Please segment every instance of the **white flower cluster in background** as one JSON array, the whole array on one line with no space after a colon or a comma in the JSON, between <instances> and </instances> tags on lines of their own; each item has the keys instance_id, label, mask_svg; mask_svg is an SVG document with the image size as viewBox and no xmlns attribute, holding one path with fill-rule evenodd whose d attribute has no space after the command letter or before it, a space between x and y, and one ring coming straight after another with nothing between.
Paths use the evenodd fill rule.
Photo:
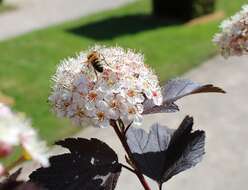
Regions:
<instances>
[{"instance_id":1,"label":"white flower cluster in background","mask_svg":"<svg viewBox=\"0 0 248 190\"><path fill-rule=\"evenodd\" d=\"M162 101L161 89L159 85L158 78L148 66L144 64L144 58L142 54L133 52L132 50L125 50L119 47L111 47L95 46L86 52L82 52L74 58L70 58L62 61L58 67L57 71L53 78L54 82L52 93L49 98L55 112L58 116L70 118L75 123L81 125L89 123L99 127L108 127L110 119L115 120L120 119L126 124L132 123L138 125L142 122L143 103L146 99L153 100L154 104L161 105ZM103 66L103 72L96 74L92 65L87 62L88 58L86 57L93 51L98 52L101 58L100 64Z\"/></svg>"},{"instance_id":2,"label":"white flower cluster in background","mask_svg":"<svg viewBox=\"0 0 248 190\"><path fill-rule=\"evenodd\" d=\"M222 29L221 33L217 33L214 37L213 42L219 46L222 55L226 58L230 56L240 56L248 53L248 5L246 5L242 7L242 10L230 18L222 22L221 26L220 24L221 31Z\"/></svg>"},{"instance_id":3,"label":"white flower cluster in background","mask_svg":"<svg viewBox=\"0 0 248 190\"><path fill-rule=\"evenodd\" d=\"M29 157L34 160L38 162L45 167L49 166L49 164L47 152L47 148L45 142L39 140L37 133L31 126L30 121L26 119L23 115L12 112L10 108L4 104L0 103L0 158L6 157L12 153L14 147L20 145L23 149L25 153L26 158ZM0 163L0 174L2 170L3 172L3 167Z\"/></svg>"}]
</instances>

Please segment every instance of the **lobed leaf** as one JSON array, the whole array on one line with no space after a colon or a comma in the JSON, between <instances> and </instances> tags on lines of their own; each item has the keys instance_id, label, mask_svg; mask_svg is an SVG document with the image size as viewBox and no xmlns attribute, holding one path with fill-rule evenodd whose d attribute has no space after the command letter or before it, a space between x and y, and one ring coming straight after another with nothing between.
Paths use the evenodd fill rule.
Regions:
<instances>
[{"instance_id":1,"label":"lobed leaf","mask_svg":"<svg viewBox=\"0 0 248 190\"><path fill-rule=\"evenodd\" d=\"M144 174L161 184L165 182L175 175L181 172L194 166L201 161L204 154L205 132L199 130L192 132L193 118L187 116L183 121L177 130L173 130L166 127L155 123L147 134L143 129L139 128L130 128L127 132L127 141L132 153L134 158L138 164L143 174Z\"/></svg>"},{"instance_id":2,"label":"lobed leaf","mask_svg":"<svg viewBox=\"0 0 248 190\"><path fill-rule=\"evenodd\" d=\"M19 169L7 178L1 183L0 184L0 190L44 190L44 189L33 183L29 182L22 181L18 181L17 179L21 172L21 169Z\"/></svg>"},{"instance_id":3,"label":"lobed leaf","mask_svg":"<svg viewBox=\"0 0 248 190\"><path fill-rule=\"evenodd\" d=\"M58 141L56 144L69 149L71 153L68 153L51 157L50 160L51 166L47 168L40 168L32 173L30 176L30 181L41 185L48 190L114 190L121 170L121 166L118 162L118 158L116 154L108 145L97 139L92 138L91 140L80 138L75 139L73 138L69 138L62 141Z\"/></svg>"},{"instance_id":4,"label":"lobed leaf","mask_svg":"<svg viewBox=\"0 0 248 190\"><path fill-rule=\"evenodd\" d=\"M163 104L160 106L155 105L152 100L148 100L144 102L144 109L143 114L163 113L170 112L174 112L179 111L179 107L174 103L179 99L189 95L203 93L225 93L225 91L218 87L216 87L211 84L202 85L198 83L192 82L191 80L183 79L175 79L168 81L165 85L162 90L163 100Z\"/></svg>"}]
</instances>

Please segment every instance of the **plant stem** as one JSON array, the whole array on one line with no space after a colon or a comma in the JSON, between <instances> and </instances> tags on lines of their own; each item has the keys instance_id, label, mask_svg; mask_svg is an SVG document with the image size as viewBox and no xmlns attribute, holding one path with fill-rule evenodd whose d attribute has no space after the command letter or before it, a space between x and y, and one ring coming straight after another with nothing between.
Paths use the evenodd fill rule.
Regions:
<instances>
[{"instance_id":1,"label":"plant stem","mask_svg":"<svg viewBox=\"0 0 248 190\"><path fill-rule=\"evenodd\" d=\"M18 159L5 168L5 175L9 175L10 170L11 170L25 161L25 158L22 156L21 155Z\"/></svg>"},{"instance_id":2,"label":"plant stem","mask_svg":"<svg viewBox=\"0 0 248 190\"><path fill-rule=\"evenodd\" d=\"M159 183L159 190L162 190L162 183Z\"/></svg>"},{"instance_id":3,"label":"plant stem","mask_svg":"<svg viewBox=\"0 0 248 190\"><path fill-rule=\"evenodd\" d=\"M121 166L135 174L136 174L134 169L131 168L123 164L121 164Z\"/></svg>"},{"instance_id":4,"label":"plant stem","mask_svg":"<svg viewBox=\"0 0 248 190\"><path fill-rule=\"evenodd\" d=\"M145 179L139 167L138 166L138 165L132 155L132 153L127 142L125 134L122 133L119 129L118 124L117 126L116 121L112 120L111 122L111 126L115 129L114 130L122 144L122 145L126 152L131 162L133 163L134 167L134 172L143 186L145 190L151 190L151 189Z\"/></svg>"}]
</instances>

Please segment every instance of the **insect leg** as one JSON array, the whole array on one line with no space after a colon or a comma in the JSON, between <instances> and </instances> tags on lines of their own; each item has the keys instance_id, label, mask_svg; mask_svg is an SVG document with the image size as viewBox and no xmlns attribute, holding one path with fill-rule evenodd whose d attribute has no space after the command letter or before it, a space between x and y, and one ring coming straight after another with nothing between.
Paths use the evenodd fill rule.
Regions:
<instances>
[{"instance_id":1,"label":"insect leg","mask_svg":"<svg viewBox=\"0 0 248 190\"><path fill-rule=\"evenodd\" d=\"M98 82L98 75L96 70L94 68L94 71Z\"/></svg>"},{"instance_id":2,"label":"insect leg","mask_svg":"<svg viewBox=\"0 0 248 190\"><path fill-rule=\"evenodd\" d=\"M102 56L105 63L110 67L111 67L107 62L104 56L104 55L101 54L101 56Z\"/></svg>"}]
</instances>

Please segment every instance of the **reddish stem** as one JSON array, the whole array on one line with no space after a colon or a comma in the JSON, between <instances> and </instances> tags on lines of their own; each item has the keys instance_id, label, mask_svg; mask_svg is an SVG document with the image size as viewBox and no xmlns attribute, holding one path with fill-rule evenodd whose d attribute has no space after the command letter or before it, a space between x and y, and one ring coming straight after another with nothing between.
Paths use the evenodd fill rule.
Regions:
<instances>
[{"instance_id":1,"label":"reddish stem","mask_svg":"<svg viewBox=\"0 0 248 190\"><path fill-rule=\"evenodd\" d=\"M25 158L22 156L21 155L18 159L13 162L8 166L5 168L5 174L3 175L8 176L10 171L16 167L21 164L25 161Z\"/></svg>"},{"instance_id":2,"label":"reddish stem","mask_svg":"<svg viewBox=\"0 0 248 190\"><path fill-rule=\"evenodd\" d=\"M162 183L158 184L159 186L159 190L162 190Z\"/></svg>"},{"instance_id":3,"label":"reddish stem","mask_svg":"<svg viewBox=\"0 0 248 190\"><path fill-rule=\"evenodd\" d=\"M145 190L151 190L151 189L145 179L139 167L138 166L137 162L135 160L132 155L132 153L126 140L126 138L125 134L124 134L120 131L118 126L117 125L115 121L111 121L111 125L114 129L126 152L130 160L134 166L134 172L143 186Z\"/></svg>"}]
</instances>

